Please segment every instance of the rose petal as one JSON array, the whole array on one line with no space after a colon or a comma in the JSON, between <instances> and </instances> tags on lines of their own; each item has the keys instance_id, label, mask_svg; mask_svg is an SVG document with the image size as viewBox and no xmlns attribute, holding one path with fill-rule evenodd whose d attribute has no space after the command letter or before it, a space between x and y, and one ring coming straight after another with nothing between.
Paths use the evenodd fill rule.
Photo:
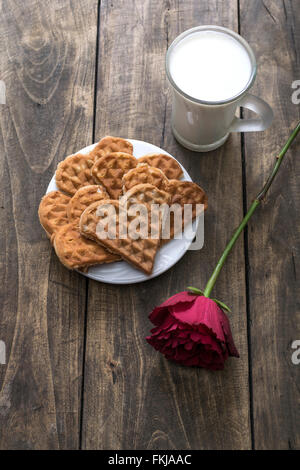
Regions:
<instances>
[{"instance_id":1,"label":"rose petal","mask_svg":"<svg viewBox=\"0 0 300 470\"><path fill-rule=\"evenodd\" d=\"M229 356L240 357L233 340L232 334L228 317L226 315L222 310L221 322L222 326L226 340L226 344L229 352Z\"/></svg>"},{"instance_id":2,"label":"rose petal","mask_svg":"<svg viewBox=\"0 0 300 470\"><path fill-rule=\"evenodd\" d=\"M150 313L149 318L154 325L160 325L169 312L169 307L176 305L181 305L182 308L187 308L189 304L194 302L197 296L190 294L186 292L181 292L176 294L157 307Z\"/></svg>"}]
</instances>

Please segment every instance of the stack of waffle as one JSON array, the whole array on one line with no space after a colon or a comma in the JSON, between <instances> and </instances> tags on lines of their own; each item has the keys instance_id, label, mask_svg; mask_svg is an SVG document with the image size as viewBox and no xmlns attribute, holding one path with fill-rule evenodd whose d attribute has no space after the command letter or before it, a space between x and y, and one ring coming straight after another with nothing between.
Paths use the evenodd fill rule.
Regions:
<instances>
[{"instance_id":1,"label":"stack of waffle","mask_svg":"<svg viewBox=\"0 0 300 470\"><path fill-rule=\"evenodd\" d=\"M182 176L182 169L176 160L166 154L150 154L137 159L133 155L133 145L125 139L107 136L101 140L89 154L77 154L66 157L58 166L55 174L56 184L59 190L50 192L42 198L39 208L39 219L61 262L69 269L78 269L86 272L90 266L124 260L130 263L147 274L152 272L156 253L162 243L168 240L161 240L162 220L161 215L154 221L150 216L151 210L145 212L145 220L139 215L139 225L146 227L146 232L135 233L133 238L127 231L124 237L124 228L120 222L125 214L127 227L136 222L137 212L132 210L136 204L141 204L149 209L155 205L170 205L177 203L183 208L184 204L192 204L191 220L196 217L196 204L202 204L207 208L207 199L204 191L195 183L179 180ZM99 236L99 230L101 223L106 230L111 225L115 230L115 236ZM174 217L171 212L169 239L174 237ZM114 215L108 216L109 208L113 208ZM109 226L110 218L114 216L114 223ZM183 219L182 228L187 221Z\"/></svg>"}]
</instances>

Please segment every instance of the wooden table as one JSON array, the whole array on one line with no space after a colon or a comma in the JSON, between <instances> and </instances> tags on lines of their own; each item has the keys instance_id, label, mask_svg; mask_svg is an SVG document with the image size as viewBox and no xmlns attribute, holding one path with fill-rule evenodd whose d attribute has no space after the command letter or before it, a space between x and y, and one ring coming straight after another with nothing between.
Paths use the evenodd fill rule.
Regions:
<instances>
[{"instance_id":1,"label":"wooden table","mask_svg":"<svg viewBox=\"0 0 300 470\"><path fill-rule=\"evenodd\" d=\"M300 260L299 229L299 141L293 145L264 204L257 212L229 258L214 290L215 296L232 307L231 324L241 359L231 358L222 372L180 367L166 360L144 340L151 326L147 316L154 306L189 285L203 287L228 239L268 174L278 150L299 118L299 107L291 102L292 82L300 78L299 59L300 20L298 0L111 0L43 1L3 0L1 13L0 78L6 85L7 105L0 105L1 193L1 262L0 339L6 343L6 365L0 365L0 446L4 449L277 449L299 448L299 368L291 362L293 340L299 339L299 264ZM168 272L148 282L130 286L113 286L90 281L76 272L70 272L60 264L39 224L37 213L39 203L59 160L108 134L144 140L162 147L182 162L195 181L206 189L210 202L205 221L205 247L198 252L190 251ZM254 49L258 64L258 75L253 91L272 105L276 119L267 132L231 136L224 146L211 153L199 154L188 151L176 143L170 128L171 103L164 68L166 49L180 32L200 24L218 24L240 32Z\"/></svg>"}]
</instances>

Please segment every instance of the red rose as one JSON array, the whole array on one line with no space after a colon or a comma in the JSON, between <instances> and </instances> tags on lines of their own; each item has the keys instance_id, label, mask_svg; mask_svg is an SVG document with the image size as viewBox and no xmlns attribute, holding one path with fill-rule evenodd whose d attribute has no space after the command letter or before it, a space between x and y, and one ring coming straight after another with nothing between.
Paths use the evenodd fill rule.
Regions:
<instances>
[{"instance_id":1,"label":"red rose","mask_svg":"<svg viewBox=\"0 0 300 470\"><path fill-rule=\"evenodd\" d=\"M170 298L152 311L149 317L152 322L156 327L151 330L152 335L145 339L157 350L164 354L166 358L186 366L196 366L214 370L219 370L224 368L224 363L228 356L240 357L234 344L231 332L229 321L222 309L211 299L203 296L195 295L185 292L180 292Z\"/></svg>"}]
</instances>

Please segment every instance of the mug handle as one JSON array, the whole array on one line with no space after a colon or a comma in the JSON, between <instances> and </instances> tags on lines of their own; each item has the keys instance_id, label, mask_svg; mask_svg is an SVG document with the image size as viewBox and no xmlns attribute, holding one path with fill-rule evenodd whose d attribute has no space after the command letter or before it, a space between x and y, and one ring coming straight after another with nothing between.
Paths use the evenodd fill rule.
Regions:
<instances>
[{"instance_id":1,"label":"mug handle","mask_svg":"<svg viewBox=\"0 0 300 470\"><path fill-rule=\"evenodd\" d=\"M229 132L245 132L262 131L266 129L271 125L273 118L273 112L270 106L264 101L262 99L251 94L248 94L243 97L239 103L239 105L248 109L255 112L258 116L257 118L246 119L242 119L235 117L230 126Z\"/></svg>"}]
</instances>

